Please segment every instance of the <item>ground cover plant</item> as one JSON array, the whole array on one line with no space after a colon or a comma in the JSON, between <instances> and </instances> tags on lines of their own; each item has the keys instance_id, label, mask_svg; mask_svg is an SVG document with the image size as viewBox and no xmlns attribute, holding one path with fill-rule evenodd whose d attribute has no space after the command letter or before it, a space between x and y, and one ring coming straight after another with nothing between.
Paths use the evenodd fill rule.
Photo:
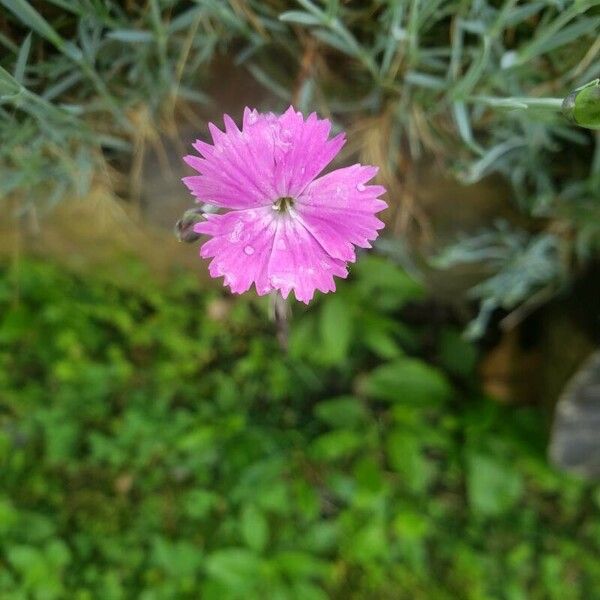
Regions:
<instances>
[{"instance_id":1,"label":"ground cover plant","mask_svg":"<svg viewBox=\"0 0 600 600\"><path fill-rule=\"evenodd\" d=\"M0 197L3 213L0 238L0 597L18 600L107 599L430 600L591 600L600 590L600 491L597 485L557 473L546 460L552 398L536 398L537 404L503 406L483 393L477 364L483 345L465 341L464 329L474 337L493 336L499 315L517 324L597 262L600 225L600 140L595 105L600 73L600 0L0 0ZM157 231L143 228L143 187L153 158L175 190L183 186L170 168L169 148L182 144L186 130L207 140L206 119L219 120L223 101L218 84L248 72L264 91L258 111L283 113L290 104L305 114L315 110L350 140L334 167L360 162L381 168L373 183L387 188L386 235L354 265L334 295L316 294L309 310L296 304L290 322L271 322L268 301L249 294L237 299L168 262ZM113 209L119 200L119 244L111 245L112 272L86 263L87 242L64 244L73 261L57 260L44 236L48 212L72 199ZM511 216L499 221L496 210L475 230L462 230L441 250L422 188L429 173L444 186L452 179L465 184L445 214L462 212L461 195L494 181ZM468 296L476 305L448 305L430 295L432 269L454 280L454 268L484 265ZM586 338L560 334L561 363L588 350L598 321L593 288L574 301L586 318ZM162 255L162 279L145 263L117 250L133 243ZM97 227L105 215L91 211L79 228ZM247 88L232 85L241 117ZM563 116L563 98L592 81L568 106ZM543 366L562 375L565 364Z\"/></svg>"},{"instance_id":2,"label":"ground cover plant","mask_svg":"<svg viewBox=\"0 0 600 600\"><path fill-rule=\"evenodd\" d=\"M501 407L478 391L473 372L476 356L454 325L439 327L419 314L424 291L400 269L375 256L364 256L336 294L295 315L287 354L282 351L266 318L266 302L226 297L221 291L199 291L197 281L186 274L159 286L140 264L131 264L129 283L118 285L102 275L82 276L43 261L22 261L18 268L2 267L0 279L0 596L13 599L106 598L299 599L352 598L591 599L600 587L600 489L555 472L546 463L545 448L547 414L541 407Z\"/></svg>"}]
</instances>

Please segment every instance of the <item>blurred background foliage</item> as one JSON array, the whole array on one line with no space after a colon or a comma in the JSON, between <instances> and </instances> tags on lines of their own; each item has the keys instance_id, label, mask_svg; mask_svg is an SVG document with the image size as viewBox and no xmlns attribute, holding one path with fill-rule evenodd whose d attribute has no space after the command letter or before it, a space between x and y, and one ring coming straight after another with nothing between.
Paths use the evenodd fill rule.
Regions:
<instances>
[{"instance_id":1,"label":"blurred background foliage","mask_svg":"<svg viewBox=\"0 0 600 600\"><path fill-rule=\"evenodd\" d=\"M197 123L195 108L214 100L204 91L206 80L220 78L220 68L209 68L220 55L245 68L272 93L272 108L281 108L291 102L304 111L315 109L351 129L349 154L378 165L396 209L389 219L396 232L417 237L430 255L432 232L419 201L420 173L437 168L471 185L494 172L511 185L506 195L522 216L510 223L520 261L526 263L518 284L506 291L510 276L491 279L472 294L486 303L482 318L499 308L509 310L533 298L547 298L565 285L595 253L599 235L600 155L598 135L569 124L556 109L562 97L600 75L600 2L596 0L372 0L357 2L337 0L198 0L98 1L90 0L0 0L3 10L0 16L0 129L2 138L0 194L5 197L20 189L18 212L34 215L71 193L82 196L97 179L131 199L139 196L142 164L147 147L162 153L160 135L175 138L185 120ZM514 250L493 242L493 223L483 222L484 238L496 251L489 267L495 272L512 269ZM458 238L459 255L469 261L481 258L470 243ZM539 236L552 252L541 257L537 251ZM484 317L471 330L480 336L487 322ZM130 173L126 186L119 173Z\"/></svg>"},{"instance_id":2,"label":"blurred background foliage","mask_svg":"<svg viewBox=\"0 0 600 600\"><path fill-rule=\"evenodd\" d=\"M342 283L337 294L296 315L287 355L281 351L266 317L267 302L199 290L196 278L182 273L167 289L155 283L143 265L132 261L128 286L99 275L82 277L44 262L28 260L2 271L0 285L0 390L2 401L0 440L0 589L4 598L283 599L367 598L412 599L592 599L600 588L600 489L557 473L546 463L543 411L533 407L503 407L480 394L473 372L477 354L453 323L436 324L422 307L423 290L401 271L379 257L363 256L351 281Z\"/></svg>"},{"instance_id":3,"label":"blurred background foliage","mask_svg":"<svg viewBox=\"0 0 600 600\"><path fill-rule=\"evenodd\" d=\"M596 249L600 224L600 133L576 127L560 115L561 98L600 75L600 0L123 0L0 0L0 197L4 214L0 231L0 596L13 599L96 598L316 599L325 598L490 599L593 599L600 588L600 492L597 486L555 473L544 456L553 401L565 378L597 341ZM293 313L287 354L279 348L265 301L231 297L189 274L200 268L191 248L177 249L162 229L145 227L143 217L172 226L178 162L188 140L206 135L206 120L254 101L260 110L280 110L291 103L304 111L316 110L350 135L342 160L377 164L388 191L387 232L372 255L362 256L338 292ZM482 391L481 372L491 368L489 346L465 342L463 331L479 338L499 320L506 330L498 354L518 364L517 378L535 404L503 406ZM575 298L571 311L586 314L578 331L555 295ZM550 361L531 354L531 323L536 344L555 352ZM499 395L510 402L522 399L513 383ZM540 372L556 380L551 387L534 382ZM534 310L550 300L547 314Z\"/></svg>"}]
</instances>

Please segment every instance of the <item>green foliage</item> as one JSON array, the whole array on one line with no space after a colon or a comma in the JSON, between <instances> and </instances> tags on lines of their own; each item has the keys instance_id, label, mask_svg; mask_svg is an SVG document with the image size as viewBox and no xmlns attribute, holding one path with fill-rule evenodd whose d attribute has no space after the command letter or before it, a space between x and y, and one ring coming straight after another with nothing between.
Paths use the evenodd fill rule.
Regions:
<instances>
[{"instance_id":1,"label":"green foliage","mask_svg":"<svg viewBox=\"0 0 600 600\"><path fill-rule=\"evenodd\" d=\"M327 598L454 599L591 599L600 587L600 491L552 471L546 464L540 409L501 408L479 394L473 382L474 351L448 326L432 342L431 331L402 324L402 308L423 296L419 287L401 271L377 257L364 256L335 296L323 297L312 310L295 312L288 355L277 346L264 301L227 299L215 292L199 292L196 280L183 274L162 289L139 267L125 289L96 276L84 279L42 262L28 262L0 271L0 596L15 599L161 598L323 600ZM342 344L335 347L336 327Z\"/></svg>"},{"instance_id":2,"label":"green foliage","mask_svg":"<svg viewBox=\"0 0 600 600\"><path fill-rule=\"evenodd\" d=\"M84 195L94 177L102 177L111 165L128 171L132 152L157 135L157 131L175 133L177 105L221 102L204 91L209 75L220 76L213 60L225 52L234 63L245 66L277 98L269 108L279 109L293 101L301 110L316 110L350 124L377 117L372 126L381 129L382 156L387 158L390 175L403 177L400 166L433 156L463 181L471 184L492 173L499 173L511 183L515 200L526 215L561 222L545 234L564 257L574 255L571 265L597 254L600 231L598 210L600 171L598 137L570 123L560 115L561 99L600 76L597 37L600 21L599 0L427 0L368 0L354 3L335 0L194 0L161 0L121 2L0 0L4 15L0 27L0 169L0 197L16 194L23 212L58 202L67 192ZM500 297L494 280L474 293L484 301L481 320L473 326L476 333L493 307L513 308L535 294L534 285ZM569 112L576 124L597 127L598 87L581 90ZM558 290L565 278L557 257L547 285ZM345 350L329 346L330 360L336 360Z\"/></svg>"},{"instance_id":3,"label":"green foliage","mask_svg":"<svg viewBox=\"0 0 600 600\"><path fill-rule=\"evenodd\" d=\"M0 64L0 135L5 142L0 150L0 164L6 174L0 188L1 197L15 191L28 194L23 209L51 205L68 193L85 195L94 176L98 177L107 162L126 161L137 142L153 135L156 129L171 124L174 100L205 103L208 98L198 89L200 66L207 64L223 31L216 33L206 7L182 2L153 0L147 4L115 2L47 1L35 6L25 0L1 0L5 29L0 32L0 45L4 47Z\"/></svg>"},{"instance_id":4,"label":"green foliage","mask_svg":"<svg viewBox=\"0 0 600 600\"><path fill-rule=\"evenodd\" d=\"M444 249L443 253L434 260L435 264L442 269L463 264L485 262L497 272L470 290L470 296L482 301L482 308L477 318L470 325L468 332L472 337L478 337L484 333L490 314L497 308L510 309L542 294L547 298L557 291L567 278L567 268L560 254L561 246L557 236L547 233L528 235L521 231L517 231L504 222L499 222L494 229L484 231L476 235L466 236Z\"/></svg>"}]
</instances>

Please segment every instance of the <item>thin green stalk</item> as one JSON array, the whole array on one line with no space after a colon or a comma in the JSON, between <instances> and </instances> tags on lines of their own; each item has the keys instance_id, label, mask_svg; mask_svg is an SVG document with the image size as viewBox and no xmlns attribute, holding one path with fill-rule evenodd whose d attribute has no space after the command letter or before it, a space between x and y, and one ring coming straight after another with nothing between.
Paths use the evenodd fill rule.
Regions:
<instances>
[{"instance_id":1,"label":"thin green stalk","mask_svg":"<svg viewBox=\"0 0 600 600\"><path fill-rule=\"evenodd\" d=\"M485 104L494 108L517 109L548 109L560 111L563 103L563 98L543 98L513 97L503 98L483 96L475 96L467 99L467 101Z\"/></svg>"}]
</instances>

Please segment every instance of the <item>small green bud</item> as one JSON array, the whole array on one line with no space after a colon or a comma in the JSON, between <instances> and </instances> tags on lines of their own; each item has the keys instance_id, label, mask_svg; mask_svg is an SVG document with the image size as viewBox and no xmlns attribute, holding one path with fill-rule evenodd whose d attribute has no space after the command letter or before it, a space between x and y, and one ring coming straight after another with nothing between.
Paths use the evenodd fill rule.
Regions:
<instances>
[{"instance_id":1,"label":"small green bud","mask_svg":"<svg viewBox=\"0 0 600 600\"><path fill-rule=\"evenodd\" d=\"M591 129L600 129L600 79L597 79L575 90L565 98L562 104L562 112L567 118L579 126Z\"/></svg>"},{"instance_id":2,"label":"small green bud","mask_svg":"<svg viewBox=\"0 0 600 600\"><path fill-rule=\"evenodd\" d=\"M183 214L182 218L177 221L174 230L175 235L180 242L184 242L191 243L197 241L201 236L201 234L195 232L194 227L197 223L203 220L203 215L204 211L202 207L198 208L190 209Z\"/></svg>"}]
</instances>

